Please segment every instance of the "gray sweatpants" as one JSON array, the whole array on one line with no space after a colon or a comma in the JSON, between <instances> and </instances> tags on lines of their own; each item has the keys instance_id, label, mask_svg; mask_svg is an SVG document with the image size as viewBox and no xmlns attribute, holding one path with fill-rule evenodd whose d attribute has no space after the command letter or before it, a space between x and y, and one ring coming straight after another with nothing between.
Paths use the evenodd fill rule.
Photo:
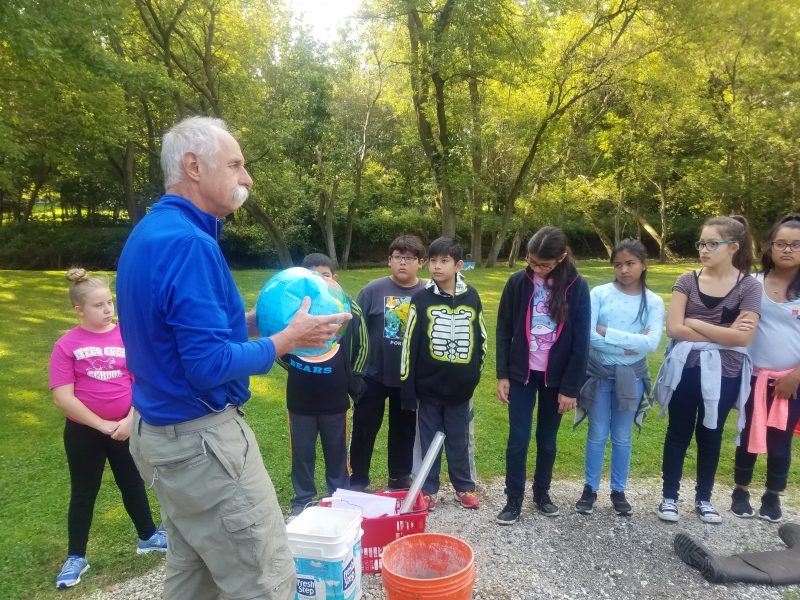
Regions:
<instances>
[{"instance_id":1,"label":"gray sweatpants","mask_svg":"<svg viewBox=\"0 0 800 600\"><path fill-rule=\"evenodd\" d=\"M444 450L447 456L448 472L451 484L457 492L473 492L476 484L471 472L469 449L469 429L472 410L469 402L453 405L438 404L431 402L420 402L417 415L422 454L427 451L437 430L445 432ZM437 494L440 486L441 450L434 462L422 488L425 495Z\"/></svg>"},{"instance_id":2,"label":"gray sweatpants","mask_svg":"<svg viewBox=\"0 0 800 600\"><path fill-rule=\"evenodd\" d=\"M475 462L475 446L474 423L474 398L470 398L469 403L469 413L468 436L469 434L468 448L470 467L470 473L473 481L477 483L477 472ZM412 474L415 479L418 474L424 457L422 452L419 434L419 428L417 425L413 451L413 463Z\"/></svg>"},{"instance_id":3,"label":"gray sweatpants","mask_svg":"<svg viewBox=\"0 0 800 600\"><path fill-rule=\"evenodd\" d=\"M131 453L145 482L151 483L160 503L162 518L168 537L164 600L216 600L219 594L227 600L289 600L295 596L295 566L288 544L283 518L272 483L266 470L253 432L236 409L230 406L224 412L169 426L151 426L142 421L139 413L135 411L130 438Z\"/></svg>"}]
</instances>

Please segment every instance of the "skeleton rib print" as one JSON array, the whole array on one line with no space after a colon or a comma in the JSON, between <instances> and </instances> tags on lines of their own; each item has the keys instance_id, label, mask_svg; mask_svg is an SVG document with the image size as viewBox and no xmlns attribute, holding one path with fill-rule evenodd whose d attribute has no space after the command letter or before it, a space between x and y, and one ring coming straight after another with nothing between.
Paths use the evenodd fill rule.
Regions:
<instances>
[{"instance_id":1,"label":"skeleton rib print","mask_svg":"<svg viewBox=\"0 0 800 600\"><path fill-rule=\"evenodd\" d=\"M462 306L455 311L450 307L442 305L428 307L430 353L432 357L440 361L459 363L469 363L472 355L473 345L471 330L476 314L474 309Z\"/></svg>"}]
</instances>

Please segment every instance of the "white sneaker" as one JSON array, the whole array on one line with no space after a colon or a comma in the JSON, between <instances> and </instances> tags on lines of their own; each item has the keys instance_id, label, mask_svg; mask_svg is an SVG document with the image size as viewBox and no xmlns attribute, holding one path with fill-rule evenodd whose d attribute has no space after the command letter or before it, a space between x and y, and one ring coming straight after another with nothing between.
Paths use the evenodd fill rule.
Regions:
<instances>
[{"instance_id":1,"label":"white sneaker","mask_svg":"<svg viewBox=\"0 0 800 600\"><path fill-rule=\"evenodd\" d=\"M677 500L669 498L663 498L658 510L658 516L662 521L671 522L677 522L679 518Z\"/></svg>"},{"instance_id":2,"label":"white sneaker","mask_svg":"<svg viewBox=\"0 0 800 600\"><path fill-rule=\"evenodd\" d=\"M712 524L717 524L722 522L722 519L720 515L713 505L708 501L696 501L695 506L696 511L701 521Z\"/></svg>"}]
</instances>

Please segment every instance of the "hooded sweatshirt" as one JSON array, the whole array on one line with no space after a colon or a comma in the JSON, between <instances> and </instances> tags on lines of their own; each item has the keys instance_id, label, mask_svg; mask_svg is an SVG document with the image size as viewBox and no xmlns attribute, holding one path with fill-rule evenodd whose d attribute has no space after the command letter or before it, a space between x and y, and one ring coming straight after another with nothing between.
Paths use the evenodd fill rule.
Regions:
<instances>
[{"instance_id":1,"label":"hooded sweatshirt","mask_svg":"<svg viewBox=\"0 0 800 600\"><path fill-rule=\"evenodd\" d=\"M572 267L568 275L568 281L565 291L567 297L568 311L566 320L558 326L555 340L550 349L544 376L546 388L557 388L560 393L568 397L576 398L585 380L588 359L590 339L591 306L588 284ZM511 379L519 383L527 383L529 378L531 304L534 293L533 271L527 267L511 275L504 288L499 304L496 334L496 371L498 379Z\"/></svg>"},{"instance_id":2,"label":"hooded sweatshirt","mask_svg":"<svg viewBox=\"0 0 800 600\"><path fill-rule=\"evenodd\" d=\"M459 272L456 279L455 296L441 290L432 279L412 297L405 336L403 341L400 373L402 408L416 410L418 401L452 405L469 401L478 383L486 352L487 338L482 306L477 290L465 283Z\"/></svg>"}]
</instances>

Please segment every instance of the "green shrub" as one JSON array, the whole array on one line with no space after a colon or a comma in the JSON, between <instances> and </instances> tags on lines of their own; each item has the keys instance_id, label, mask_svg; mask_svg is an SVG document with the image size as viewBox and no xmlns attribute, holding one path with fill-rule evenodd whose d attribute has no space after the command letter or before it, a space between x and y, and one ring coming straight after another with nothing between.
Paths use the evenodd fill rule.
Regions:
<instances>
[{"instance_id":1,"label":"green shrub","mask_svg":"<svg viewBox=\"0 0 800 600\"><path fill-rule=\"evenodd\" d=\"M90 269L107 270L116 268L119 255L130 232L130 227L124 225L93 227L83 225L36 222L29 222L26 226L12 224L0 227L0 269L61 269L75 264Z\"/></svg>"}]
</instances>

